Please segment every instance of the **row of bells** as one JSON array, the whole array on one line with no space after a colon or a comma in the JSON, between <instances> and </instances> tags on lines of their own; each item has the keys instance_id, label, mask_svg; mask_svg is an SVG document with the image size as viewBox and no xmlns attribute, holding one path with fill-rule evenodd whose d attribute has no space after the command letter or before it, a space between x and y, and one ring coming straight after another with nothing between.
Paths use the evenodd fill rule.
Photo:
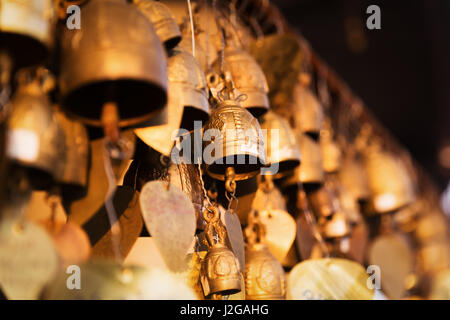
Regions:
<instances>
[{"instance_id":1,"label":"row of bells","mask_svg":"<svg viewBox=\"0 0 450 320\"><path fill-rule=\"evenodd\" d=\"M102 149L88 144L94 128L103 126L102 115L106 106L113 101L118 111L118 127L134 129L132 135L162 155L169 156L173 147L172 132L181 128L192 134L195 120L205 122L204 129L218 129L225 138L214 141L224 150L205 170L214 180L225 180L228 159L245 156L246 163L233 165L239 190L245 184L251 185L263 166L278 165L279 169L272 179L282 191L303 185L322 236L331 241L348 238L354 226L361 223L358 204L364 202L364 213L369 215L395 212L410 205L415 199L412 180L401 161L374 145L357 156L353 154L343 157L334 139L334 134L329 121L324 121L323 107L308 85L297 81L292 91L292 102L280 109L275 97L270 96L268 83L272 86L274 77L258 64L259 58L251 55L234 41L230 41L223 52L224 61L220 61L220 36L212 14L200 22L214 31L198 33L194 56L190 36L181 32L178 5L172 11L162 3L149 0L136 0L131 3L120 0L90 0L81 2L81 29L69 31L61 19L57 23L52 1L32 0L28 6L19 1L3 0L0 23L1 50L9 57L14 71L45 60L54 48L60 56L58 83L60 105L52 105L49 96L48 82L52 79L42 68L31 72L17 72L18 86L10 102L7 156L11 163L26 169L33 190L48 190L55 182L61 186L63 195L70 197L74 209L96 182L96 168L101 168L103 159L96 154ZM279 266L264 245L249 247L246 288L252 298L284 298L285 290ZM210 111L210 89L215 83L223 63L236 89L247 97L241 103L231 100L222 101ZM238 268L229 268L231 274L215 278L217 272L208 276L209 286L221 292L234 292L242 286ZM200 214L204 199L198 173L184 176L180 183ZM242 224L246 225L248 213L253 204L256 188L241 198L237 210ZM255 138L243 152L240 146L249 144L242 135L229 133L251 129ZM266 273L276 279L263 285L255 283ZM268 48L279 40L268 37L258 47ZM211 252L206 264L211 263L218 270L226 268L215 262ZM266 141L262 141L262 128L269 131ZM232 288L224 291L224 277ZM270 136L271 129L278 129L277 137ZM269 99L277 107L269 111ZM204 229L203 222L198 222L198 229ZM107 188L100 183L97 189ZM84 125L90 126L89 135Z\"/></svg>"}]
</instances>

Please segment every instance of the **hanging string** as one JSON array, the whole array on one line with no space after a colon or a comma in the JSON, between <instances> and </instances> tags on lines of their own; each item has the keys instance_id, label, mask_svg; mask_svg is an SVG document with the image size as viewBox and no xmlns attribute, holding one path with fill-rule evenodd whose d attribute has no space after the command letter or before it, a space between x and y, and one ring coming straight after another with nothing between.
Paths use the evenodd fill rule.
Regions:
<instances>
[{"instance_id":1,"label":"hanging string","mask_svg":"<svg viewBox=\"0 0 450 320\"><path fill-rule=\"evenodd\" d=\"M187 0L187 4L189 13L190 23L191 32L192 46L192 54L194 57L194 59L196 55L195 52L195 36L194 27L193 16L192 12L191 1L189 0Z\"/></svg>"}]
</instances>

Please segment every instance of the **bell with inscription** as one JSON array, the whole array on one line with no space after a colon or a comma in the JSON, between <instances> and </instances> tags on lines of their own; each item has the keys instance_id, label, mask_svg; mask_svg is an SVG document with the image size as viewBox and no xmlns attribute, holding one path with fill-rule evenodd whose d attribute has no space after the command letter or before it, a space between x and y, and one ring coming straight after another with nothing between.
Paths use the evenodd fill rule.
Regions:
<instances>
[{"instance_id":1,"label":"bell with inscription","mask_svg":"<svg viewBox=\"0 0 450 320\"><path fill-rule=\"evenodd\" d=\"M139 9L148 19L152 23L157 34L160 40L165 46L167 51L168 51L175 47L181 40L181 32L179 27L176 22L174 17L168 7L162 3L158 1L146 0L133 0L133 2Z\"/></svg>"},{"instance_id":2,"label":"bell with inscription","mask_svg":"<svg viewBox=\"0 0 450 320\"><path fill-rule=\"evenodd\" d=\"M15 68L30 66L42 62L48 55L52 44L54 15L53 1L49 0L31 0L27 1L13 0L5 0L1 2L0 15L0 51L5 50L12 61Z\"/></svg>"},{"instance_id":3,"label":"bell with inscription","mask_svg":"<svg viewBox=\"0 0 450 320\"><path fill-rule=\"evenodd\" d=\"M48 189L62 174L64 169L65 149L65 137L64 132L57 120L45 91L45 84L48 74L46 70L42 69L32 70L24 69L18 75L18 88L11 101L11 113L8 121L7 144L7 157L15 164L27 170L28 177L34 189Z\"/></svg>"},{"instance_id":4,"label":"bell with inscription","mask_svg":"<svg viewBox=\"0 0 450 320\"><path fill-rule=\"evenodd\" d=\"M265 76L261 68L255 60L254 58L244 51L234 46L228 46L224 52L224 69L230 73L234 84L237 90L246 96L246 99L241 102L242 106L248 110L253 116L258 117L264 114L269 108L269 102L267 94L269 90ZM213 68L218 74L221 65L220 60L218 60L213 64Z\"/></svg>"},{"instance_id":5,"label":"bell with inscription","mask_svg":"<svg viewBox=\"0 0 450 320\"><path fill-rule=\"evenodd\" d=\"M232 167L235 172L235 181L244 180L253 177L259 173L261 167L265 164L264 143L262 132L259 124L256 118L254 118L250 112L240 106L237 102L230 100L225 100L213 111L210 119L205 126L203 134L204 146L204 160L206 164L206 171L213 178L224 181L226 177L226 172L227 168Z\"/></svg>"},{"instance_id":6,"label":"bell with inscription","mask_svg":"<svg viewBox=\"0 0 450 320\"><path fill-rule=\"evenodd\" d=\"M300 151L297 144L294 133L288 122L284 118L269 110L266 114L261 117L260 122L261 128L266 136L265 143L265 147L267 159L267 163L272 166L269 170L275 179L281 178L300 165L301 158Z\"/></svg>"},{"instance_id":7,"label":"bell with inscription","mask_svg":"<svg viewBox=\"0 0 450 320\"><path fill-rule=\"evenodd\" d=\"M164 109L167 100L166 91L167 84L166 67L166 58L164 49L151 24L135 6L123 0L90 0L83 8L80 30L69 30L63 27L61 39L61 72L59 82L63 100L62 106L67 112L87 125L99 127L105 127L106 122L112 123L115 128L134 126L152 120Z\"/></svg>"},{"instance_id":8,"label":"bell with inscription","mask_svg":"<svg viewBox=\"0 0 450 320\"><path fill-rule=\"evenodd\" d=\"M206 238L209 249L202 263L201 270L200 279L205 297L217 298L220 295L225 295L237 293L241 291L241 280L239 262L231 250L225 244L225 240L226 232L224 227L220 223L219 210L215 207L210 207L204 210L204 218L207 223L206 231ZM215 234L219 238L215 241Z\"/></svg>"},{"instance_id":9,"label":"bell with inscription","mask_svg":"<svg viewBox=\"0 0 450 320\"><path fill-rule=\"evenodd\" d=\"M281 264L272 254L267 246L264 242L265 227L256 216L254 210L249 216L249 224L245 231L247 240L245 274L246 298L250 300L280 300L285 299L286 291L286 278Z\"/></svg>"}]
</instances>

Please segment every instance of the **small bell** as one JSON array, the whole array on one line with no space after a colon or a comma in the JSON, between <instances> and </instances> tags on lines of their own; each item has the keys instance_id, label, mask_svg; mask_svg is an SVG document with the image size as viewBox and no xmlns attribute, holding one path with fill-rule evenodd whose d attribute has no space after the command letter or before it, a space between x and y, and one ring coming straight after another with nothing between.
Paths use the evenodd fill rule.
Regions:
<instances>
[{"instance_id":1,"label":"small bell","mask_svg":"<svg viewBox=\"0 0 450 320\"><path fill-rule=\"evenodd\" d=\"M341 168L342 162L342 156L341 151L335 140L333 138L333 131L329 122L328 118L324 125L324 129L321 130L320 135L320 144L322 155L323 167L325 172L330 174L339 172Z\"/></svg>"},{"instance_id":2,"label":"small bell","mask_svg":"<svg viewBox=\"0 0 450 320\"><path fill-rule=\"evenodd\" d=\"M241 280L239 262L231 250L226 247L225 242L225 238L226 232L224 228L220 223L220 219L219 210L215 207L206 208L203 214L207 224L205 233L209 249L207 254L202 262L200 279L205 297L220 295L224 295L233 294L241 291ZM215 231L218 241L215 240L214 233Z\"/></svg>"},{"instance_id":3,"label":"small bell","mask_svg":"<svg viewBox=\"0 0 450 320\"><path fill-rule=\"evenodd\" d=\"M114 118L115 126L123 127L137 125L155 118L164 108L167 100L166 91L167 84L165 52L151 24L135 6L123 0L90 0L82 9L81 29L77 30L69 30L63 27L61 42L61 64L60 87L63 98L63 106L66 111L88 125L99 127L104 126L103 115L107 113L110 118Z\"/></svg>"},{"instance_id":4,"label":"small bell","mask_svg":"<svg viewBox=\"0 0 450 320\"><path fill-rule=\"evenodd\" d=\"M237 90L246 96L245 100L241 102L242 106L248 110L253 116L258 117L264 114L269 108L268 91L269 91L266 79L261 68L255 60L249 54L242 50L232 46L225 49L224 54L224 62L225 70L230 73ZM218 59L213 65L213 69L219 74L221 62Z\"/></svg>"},{"instance_id":5,"label":"small bell","mask_svg":"<svg viewBox=\"0 0 450 320\"><path fill-rule=\"evenodd\" d=\"M339 205L336 194L334 192L331 188L330 189L326 183L319 188L320 189L314 190L308 193L308 199L312 209L318 218L327 218L331 216L338 211Z\"/></svg>"},{"instance_id":6,"label":"small bell","mask_svg":"<svg viewBox=\"0 0 450 320\"><path fill-rule=\"evenodd\" d=\"M320 103L315 95L311 91L309 88L300 83L295 87L294 94L294 104L296 108L297 112L293 113L294 118L295 128L299 128L301 132L309 134L313 136L318 136L322 130L323 120L324 116L323 107Z\"/></svg>"},{"instance_id":7,"label":"small bell","mask_svg":"<svg viewBox=\"0 0 450 320\"><path fill-rule=\"evenodd\" d=\"M56 117L59 124L64 129L65 143L65 153L64 168L60 177L58 177L58 181L61 185L63 194L68 194L73 199L83 195L87 188L88 170L89 142L87 130L84 125L67 117L59 108L55 108Z\"/></svg>"},{"instance_id":8,"label":"small bell","mask_svg":"<svg viewBox=\"0 0 450 320\"><path fill-rule=\"evenodd\" d=\"M250 112L243 108L237 103L230 100L226 100L219 105L213 112L210 119L205 125L203 134L204 146L204 160L207 166L206 171L212 177L219 180L225 180L225 173L228 167L234 167L236 181L248 179L258 174L261 167L265 164L264 143L261 129L257 119L252 116Z\"/></svg>"},{"instance_id":9,"label":"small bell","mask_svg":"<svg viewBox=\"0 0 450 320\"><path fill-rule=\"evenodd\" d=\"M339 173L339 180L343 187L358 201L365 201L369 199L370 195L369 187L368 185L367 174L361 162L355 157L350 155L345 157L342 163L342 167Z\"/></svg>"},{"instance_id":10,"label":"small bell","mask_svg":"<svg viewBox=\"0 0 450 320\"><path fill-rule=\"evenodd\" d=\"M284 118L269 110L265 115L263 115L260 121L261 128L267 136L265 142L267 161L269 165L275 165L273 174L275 179L283 177L286 173L291 171L300 165L301 158L300 151L297 144L294 133L288 122Z\"/></svg>"},{"instance_id":11,"label":"small bell","mask_svg":"<svg viewBox=\"0 0 450 320\"><path fill-rule=\"evenodd\" d=\"M396 158L391 154L381 150L376 146L372 146L365 155L365 167L368 177L369 188L371 193L369 206L366 210L368 214L373 213L385 213L397 210L410 204L414 201L415 197L413 186L413 182L406 168L400 159Z\"/></svg>"},{"instance_id":12,"label":"small bell","mask_svg":"<svg viewBox=\"0 0 450 320\"><path fill-rule=\"evenodd\" d=\"M158 126L152 126L145 128L140 128L135 130L136 135L148 145L162 154L166 156L170 156L174 142L173 138L174 132L181 128L190 131L194 130L194 121L201 121L200 128L209 118L209 109L208 96L206 88L206 81L198 63L190 53L181 47L177 47L170 52L168 63L168 106L164 115L168 120L167 124L163 124Z\"/></svg>"},{"instance_id":13,"label":"small bell","mask_svg":"<svg viewBox=\"0 0 450 320\"><path fill-rule=\"evenodd\" d=\"M350 227L346 218L344 214L340 211L335 213L321 225L321 232L326 239L330 239L343 238L349 236L351 231Z\"/></svg>"},{"instance_id":14,"label":"small bell","mask_svg":"<svg viewBox=\"0 0 450 320\"><path fill-rule=\"evenodd\" d=\"M254 211L249 218L249 224L245 231L246 231L247 240L245 274L246 294L246 299L253 300L280 300L285 299L286 293L286 278L281 263L272 255L264 241L265 228L255 215Z\"/></svg>"},{"instance_id":15,"label":"small bell","mask_svg":"<svg viewBox=\"0 0 450 320\"><path fill-rule=\"evenodd\" d=\"M160 2L156 1L148 0L133 0L133 2L139 9L149 20L153 25L156 32L160 40L165 46L167 51L168 51L175 47L181 40L181 32L177 24L173 15L168 7Z\"/></svg>"},{"instance_id":16,"label":"small bell","mask_svg":"<svg viewBox=\"0 0 450 320\"><path fill-rule=\"evenodd\" d=\"M11 101L12 106L8 124L7 157L20 166L28 169L30 181L34 189L46 189L50 187L52 183L62 175L64 169L65 149L65 138L64 131L58 123L49 100L45 93L44 82L49 79L48 75L44 69L38 69L36 76L28 74L29 70L25 70L19 74L19 86ZM26 78L32 76L32 81Z\"/></svg>"},{"instance_id":17,"label":"small bell","mask_svg":"<svg viewBox=\"0 0 450 320\"><path fill-rule=\"evenodd\" d=\"M300 182L305 185L311 185L315 186L323 184L325 177L322 162L322 156L319 143L306 134L300 134L298 137L299 146L302 157L302 164L294 170L293 174L280 181L280 187L284 189L295 186Z\"/></svg>"},{"instance_id":18,"label":"small bell","mask_svg":"<svg viewBox=\"0 0 450 320\"><path fill-rule=\"evenodd\" d=\"M5 48L14 62L14 66L17 68L34 65L43 61L49 55L49 49L52 44L53 32L53 25L55 14L52 0L30 0L25 2L17 0L2 0L0 14L0 51Z\"/></svg>"}]
</instances>

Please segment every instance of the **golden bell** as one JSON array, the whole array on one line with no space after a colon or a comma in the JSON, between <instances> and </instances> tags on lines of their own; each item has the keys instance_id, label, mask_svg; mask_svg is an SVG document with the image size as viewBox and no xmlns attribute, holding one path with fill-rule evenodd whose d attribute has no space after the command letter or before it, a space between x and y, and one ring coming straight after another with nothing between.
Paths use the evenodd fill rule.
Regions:
<instances>
[{"instance_id":1,"label":"golden bell","mask_svg":"<svg viewBox=\"0 0 450 320\"><path fill-rule=\"evenodd\" d=\"M202 264L201 277L201 281L205 297L207 297L213 294L220 294L225 295L237 293L241 290L241 283L239 271L239 263L237 259L230 249L229 249L223 244L218 244L209 250Z\"/></svg>"},{"instance_id":2,"label":"golden bell","mask_svg":"<svg viewBox=\"0 0 450 320\"><path fill-rule=\"evenodd\" d=\"M246 99L241 102L242 106L247 109L253 116L258 117L264 114L269 108L269 102L267 94L269 89L263 71L254 58L244 51L235 47L227 47L224 52L224 66L226 71L230 72L234 84L237 90L246 96ZM213 70L220 74L220 60L217 60L213 65Z\"/></svg>"},{"instance_id":3,"label":"golden bell","mask_svg":"<svg viewBox=\"0 0 450 320\"><path fill-rule=\"evenodd\" d=\"M87 186L88 170L89 142L87 130L84 125L67 117L58 107L55 111L58 123L64 129L65 143L65 153L64 168L60 177L58 177L58 181L62 186L62 192L75 193L81 195Z\"/></svg>"},{"instance_id":4,"label":"golden bell","mask_svg":"<svg viewBox=\"0 0 450 320\"><path fill-rule=\"evenodd\" d=\"M323 108L317 98L310 89L306 87L299 83L296 86L294 90L294 104L296 109L296 113L294 110L294 118L295 128L299 128L302 132L310 134L314 136L319 135L322 128L324 115Z\"/></svg>"},{"instance_id":5,"label":"golden bell","mask_svg":"<svg viewBox=\"0 0 450 320\"><path fill-rule=\"evenodd\" d=\"M413 187L413 183L406 168L399 159L395 158L392 154L385 152L376 148L371 150L366 154L365 161L365 166L368 177L369 188L371 193L368 213L385 213L397 210L413 202L415 197Z\"/></svg>"},{"instance_id":6,"label":"golden bell","mask_svg":"<svg viewBox=\"0 0 450 320\"><path fill-rule=\"evenodd\" d=\"M219 180L225 180L225 172L228 167L233 167L236 174L235 181L248 179L258 174L261 167L265 164L264 143L261 129L257 119L253 117L251 113L233 101L228 100L223 102L213 111L210 119L205 125L203 134L204 146L204 160L207 166L207 173L212 177Z\"/></svg>"},{"instance_id":7,"label":"golden bell","mask_svg":"<svg viewBox=\"0 0 450 320\"><path fill-rule=\"evenodd\" d=\"M342 185L357 201L361 201L368 200L370 196L369 186L368 185L367 174L361 162L356 158L352 156L348 156L344 158L342 163L342 167L339 173L339 180Z\"/></svg>"},{"instance_id":8,"label":"golden bell","mask_svg":"<svg viewBox=\"0 0 450 320\"><path fill-rule=\"evenodd\" d=\"M202 121L203 125L209 118L210 110L208 100L208 93L206 80L198 62L188 51L180 47L178 47L171 52L169 59L168 70L169 90L176 92L178 96L178 100L184 107L181 129L182 128L190 131L194 129L194 121Z\"/></svg>"},{"instance_id":9,"label":"golden bell","mask_svg":"<svg viewBox=\"0 0 450 320\"><path fill-rule=\"evenodd\" d=\"M35 189L46 189L59 177L61 177L64 169L65 149L65 137L64 132L58 123L49 100L38 80L34 79L33 81L27 83L19 81L19 86L11 101L12 107L8 124L7 141L7 149L6 153L8 158L21 166L29 169L29 177L32 184Z\"/></svg>"},{"instance_id":10,"label":"golden bell","mask_svg":"<svg viewBox=\"0 0 450 320\"><path fill-rule=\"evenodd\" d=\"M246 251L245 279L246 291L246 299L253 300L280 300L285 299L286 293L286 280L284 271L281 264L270 252L267 246L262 243L255 243L257 244L248 245Z\"/></svg>"},{"instance_id":11,"label":"golden bell","mask_svg":"<svg viewBox=\"0 0 450 320\"><path fill-rule=\"evenodd\" d=\"M270 110L264 115L263 115L260 121L261 128L267 136L265 146L268 165L279 165L273 169L279 169L273 173L275 179L281 178L288 172L299 166L301 159L300 151L297 144L294 133L287 120Z\"/></svg>"},{"instance_id":12,"label":"golden bell","mask_svg":"<svg viewBox=\"0 0 450 320\"><path fill-rule=\"evenodd\" d=\"M325 176L322 164L322 156L319 143L315 141L309 135L301 133L298 137L299 148L302 155L302 161L300 166L295 169L292 175L280 181L280 187L285 189L291 186L296 186L300 182L306 185L319 185L324 182Z\"/></svg>"},{"instance_id":13,"label":"golden bell","mask_svg":"<svg viewBox=\"0 0 450 320\"><path fill-rule=\"evenodd\" d=\"M14 60L15 67L22 67L36 64L43 61L49 52L49 48L52 44L53 32L53 28L52 23L54 19L53 1L49 0L31 0L27 1L13 0L3 0L1 4L0 15L0 49L6 49Z\"/></svg>"},{"instance_id":14,"label":"golden bell","mask_svg":"<svg viewBox=\"0 0 450 320\"><path fill-rule=\"evenodd\" d=\"M89 126L102 126L101 118L103 105L110 102L114 102L118 108L120 119L118 123L119 127L131 126L151 120L163 110L167 101L166 90L167 84L165 51L151 24L135 6L127 3L123 0L91 0L82 9L81 30L69 30L63 27L61 42L61 63L60 88L63 98L63 106L68 112Z\"/></svg>"},{"instance_id":15,"label":"golden bell","mask_svg":"<svg viewBox=\"0 0 450 320\"><path fill-rule=\"evenodd\" d=\"M160 2L156 1L148 0L133 0L133 2L139 9L149 20L153 25L160 40L165 46L167 51L168 51L175 47L181 40L181 32L176 22L174 17L168 7Z\"/></svg>"},{"instance_id":16,"label":"golden bell","mask_svg":"<svg viewBox=\"0 0 450 320\"><path fill-rule=\"evenodd\" d=\"M320 144L322 155L323 168L326 173L335 173L339 171L341 167L342 157L341 151L339 147L336 142L333 138L333 132L328 122L323 129L320 134Z\"/></svg>"},{"instance_id":17,"label":"golden bell","mask_svg":"<svg viewBox=\"0 0 450 320\"><path fill-rule=\"evenodd\" d=\"M206 81L198 63L192 55L186 50L178 46L170 52L168 63L168 100L167 107L164 112L157 117L161 117L161 122L164 121L163 117L167 117L168 120L166 124L135 129L136 135L149 146L166 156L170 156L175 141L173 138L174 133L181 128L190 131L194 131L194 121L202 121L200 128L209 118L209 110L208 95L206 89Z\"/></svg>"}]
</instances>

